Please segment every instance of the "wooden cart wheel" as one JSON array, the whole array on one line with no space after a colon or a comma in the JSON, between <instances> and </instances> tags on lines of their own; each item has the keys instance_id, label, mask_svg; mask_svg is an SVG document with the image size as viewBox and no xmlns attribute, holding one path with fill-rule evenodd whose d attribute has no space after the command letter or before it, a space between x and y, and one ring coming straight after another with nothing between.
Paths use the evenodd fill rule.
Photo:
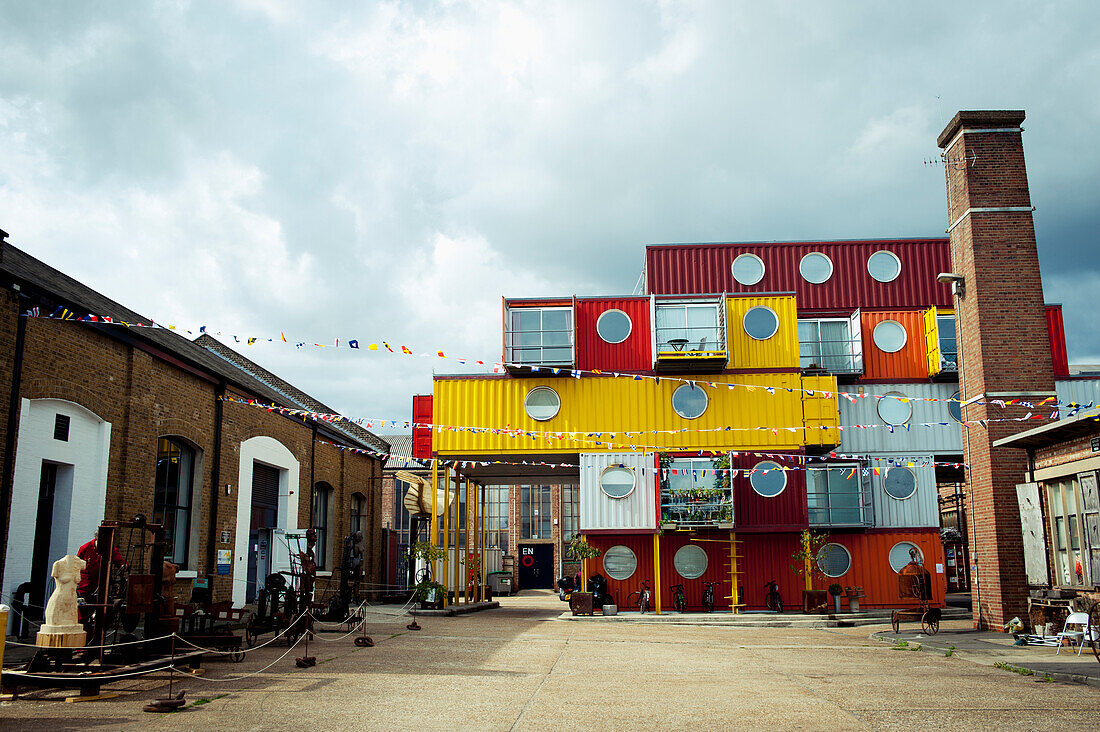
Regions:
<instances>
[{"instance_id":1,"label":"wooden cart wheel","mask_svg":"<svg viewBox=\"0 0 1100 732\"><path fill-rule=\"evenodd\" d=\"M899 615L897 610L891 612L891 624L894 634L900 633L900 620Z\"/></svg>"},{"instance_id":2,"label":"wooden cart wheel","mask_svg":"<svg viewBox=\"0 0 1100 732\"><path fill-rule=\"evenodd\" d=\"M1089 612L1089 626L1087 630L1091 631L1092 647L1095 656L1100 662L1100 602L1096 602L1092 606Z\"/></svg>"},{"instance_id":3,"label":"wooden cart wheel","mask_svg":"<svg viewBox=\"0 0 1100 732\"><path fill-rule=\"evenodd\" d=\"M237 650L233 651L229 654L229 660L234 663L239 663L243 661L245 656L244 651Z\"/></svg>"},{"instance_id":4,"label":"wooden cart wheel","mask_svg":"<svg viewBox=\"0 0 1100 732\"><path fill-rule=\"evenodd\" d=\"M939 617L939 613L933 609L925 612L922 616L922 628L927 635L934 635L938 632L940 619Z\"/></svg>"}]
</instances>

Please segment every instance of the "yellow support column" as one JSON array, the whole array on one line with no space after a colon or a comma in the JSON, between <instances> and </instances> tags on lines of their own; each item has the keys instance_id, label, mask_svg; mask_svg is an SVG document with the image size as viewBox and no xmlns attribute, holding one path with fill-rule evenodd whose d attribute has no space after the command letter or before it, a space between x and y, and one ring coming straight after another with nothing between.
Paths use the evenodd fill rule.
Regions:
<instances>
[{"instance_id":1,"label":"yellow support column","mask_svg":"<svg viewBox=\"0 0 1100 732\"><path fill-rule=\"evenodd\" d=\"M653 561L654 565L655 599L655 609L657 615L661 614L662 606L661 581L660 568L660 534L656 532L653 536Z\"/></svg>"},{"instance_id":2,"label":"yellow support column","mask_svg":"<svg viewBox=\"0 0 1100 732\"><path fill-rule=\"evenodd\" d=\"M731 614L738 614L740 602L738 581L739 573L736 535L732 530L730 533L730 567L731 589Z\"/></svg>"},{"instance_id":3,"label":"yellow support column","mask_svg":"<svg viewBox=\"0 0 1100 732\"><path fill-rule=\"evenodd\" d=\"M467 478L464 485L465 495L465 538L464 557L467 564L464 565L467 569L461 579L464 593L464 600L467 604L471 601L470 593L468 589L468 565L472 547L471 520L472 519L470 493L470 480Z\"/></svg>"},{"instance_id":4,"label":"yellow support column","mask_svg":"<svg viewBox=\"0 0 1100 732\"><path fill-rule=\"evenodd\" d=\"M455 604L458 604L459 597L463 587L461 581L460 573L464 561L460 545L461 525L461 511L462 503L461 496L462 484L457 475L456 475L454 488L455 492L454 499L455 509L454 507L455 547L456 559L453 570L453 579L455 591Z\"/></svg>"},{"instance_id":5,"label":"yellow support column","mask_svg":"<svg viewBox=\"0 0 1100 732\"><path fill-rule=\"evenodd\" d=\"M482 512L482 541L481 545L483 558L481 565L481 584L482 588L481 595L481 599L485 601L485 591L487 571L486 561L484 559L486 552L487 528L487 520L488 492L486 486L481 486Z\"/></svg>"},{"instance_id":6,"label":"yellow support column","mask_svg":"<svg viewBox=\"0 0 1100 732\"><path fill-rule=\"evenodd\" d=\"M430 546L434 548L436 544L437 489L438 483L438 461L433 460L433 464L432 473L433 481L431 497L431 516L429 528L429 540ZM430 571L434 580L436 567L433 560L429 565Z\"/></svg>"},{"instance_id":7,"label":"yellow support column","mask_svg":"<svg viewBox=\"0 0 1100 732\"><path fill-rule=\"evenodd\" d=\"M442 575L443 580L442 584L446 588L449 583L449 548L450 544L449 527L449 505L447 499L449 495L449 481L444 481L444 496L442 516L443 516L443 543L442 547L445 553L443 560ZM445 589L443 600L444 608L450 604L449 593Z\"/></svg>"},{"instance_id":8,"label":"yellow support column","mask_svg":"<svg viewBox=\"0 0 1100 732\"><path fill-rule=\"evenodd\" d=\"M804 566L805 590L810 591L813 589L812 580L812 570L810 552L810 535L808 531L804 531L802 535L802 541L804 557Z\"/></svg>"},{"instance_id":9,"label":"yellow support column","mask_svg":"<svg viewBox=\"0 0 1100 732\"><path fill-rule=\"evenodd\" d=\"M478 583L478 601L482 603L485 599L484 586L485 562L485 523L484 486L477 485L476 488L478 495L479 517L478 554L479 552L478 570L476 578Z\"/></svg>"},{"instance_id":10,"label":"yellow support column","mask_svg":"<svg viewBox=\"0 0 1100 732\"><path fill-rule=\"evenodd\" d=\"M587 580L588 572L587 565L588 561L587 557L583 557L581 563L582 564L581 571L581 581L580 592L587 592ZM581 540L587 544L587 539L586 535L581 535Z\"/></svg>"}]
</instances>

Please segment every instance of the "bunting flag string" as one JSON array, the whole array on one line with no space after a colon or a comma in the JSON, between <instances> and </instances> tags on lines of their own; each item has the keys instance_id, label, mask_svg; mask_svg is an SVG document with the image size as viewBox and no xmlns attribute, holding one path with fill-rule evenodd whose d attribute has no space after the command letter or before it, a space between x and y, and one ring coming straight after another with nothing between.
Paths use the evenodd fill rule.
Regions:
<instances>
[{"instance_id":1,"label":"bunting flag string","mask_svg":"<svg viewBox=\"0 0 1100 732\"><path fill-rule=\"evenodd\" d=\"M332 343L294 341L295 347L344 348L388 353L413 357L447 359L459 364L490 367L498 374L509 368L522 368L534 373L565 374L578 379L583 377L624 378L635 381L667 382L688 384L694 388L762 390L772 395L781 389L789 393L799 392L811 398L818 397L830 400L834 395L831 391L796 387L778 387L730 382L717 382L671 376L611 371L594 369L588 370L552 367L465 357L446 356L443 351L415 353L408 347L403 345L397 350L384 340L361 347L359 339L346 339L342 346L339 337ZM1049 397L1037 402L1018 399L979 401L967 401L960 399L860 393L838 391L834 394L853 403L860 399L893 400L905 403L920 402L967 404L1006 408L1013 406L1030 409L1042 407L1071 409L1070 417L1095 405L1091 402L1083 406L1075 402L1062 403L1055 397ZM42 315L38 308L30 308L21 316L52 320L58 320L133 328L163 329L195 337L196 331L171 325L162 325L153 321L132 323L107 316L88 315L80 316L64 307L58 307L51 315ZM284 332L280 331L279 338L254 336L242 337L238 335L209 330L207 325L197 327L198 333L234 338L234 342L252 346L259 342L291 344ZM1057 419L1059 414L1055 410L1050 419Z\"/></svg>"},{"instance_id":2,"label":"bunting flag string","mask_svg":"<svg viewBox=\"0 0 1100 732\"><path fill-rule=\"evenodd\" d=\"M868 463L866 467L843 465L849 480L858 469L865 475L881 475L896 467L918 468L935 467L948 467L969 469L968 464L934 461L926 457L877 456L830 453L826 456L812 456L744 451L729 453L733 455L749 455L774 459L795 459L799 465L778 465L773 468L668 468L641 466L643 474L653 473L665 478L669 476L691 475L695 478L722 475L750 477L757 473L764 475L774 471L803 471L822 468L837 460L847 462L856 461ZM323 444L358 454L364 454L388 461L392 460L405 462L403 467L429 469L435 464L439 466L463 469L498 465L579 469L608 467L602 463L590 465L565 462L550 462L535 460L515 461L435 458L423 459L342 445L324 440L315 440L319 444ZM819 461L819 465L807 464L811 461ZM707 457L722 457L716 453Z\"/></svg>"}]
</instances>

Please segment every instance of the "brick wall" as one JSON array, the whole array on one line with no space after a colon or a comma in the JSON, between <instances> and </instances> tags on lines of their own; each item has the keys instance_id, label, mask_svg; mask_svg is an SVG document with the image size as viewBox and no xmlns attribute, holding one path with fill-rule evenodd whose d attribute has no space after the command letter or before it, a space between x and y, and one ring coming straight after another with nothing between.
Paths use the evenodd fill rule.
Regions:
<instances>
[{"instance_id":1,"label":"brick wall","mask_svg":"<svg viewBox=\"0 0 1100 732\"><path fill-rule=\"evenodd\" d=\"M237 509L236 493L241 442L255 436L266 435L286 445L301 465L299 485L295 487L301 528L309 525L311 502L311 459L314 482L325 481L334 489L329 525L330 547L329 569L339 563L343 537L350 531L351 495L360 491L367 500L367 533L366 580L369 586L379 582L381 545L381 461L329 445L315 444L313 425L251 406L224 401L220 466L214 466L217 378L194 373L82 323L28 319L20 395L26 399L57 398L77 403L112 424L104 519L128 520L138 513L152 515L157 441L160 436L179 437L197 449L202 459L201 474L195 477L192 522L199 521L198 541L189 566L201 577L215 571L209 564L210 521L214 523L215 549L234 549ZM0 383L9 388L19 306L12 293L5 290L0 296ZM228 598L231 591L231 576L213 576L214 598ZM4 445L8 398L0 399L0 446ZM177 596L187 598L190 581L177 580ZM252 399L255 395L230 387L228 395ZM7 544L6 525L0 558L2 568ZM228 532L229 542L221 542L222 532ZM216 516L211 510L217 492Z\"/></svg>"},{"instance_id":2,"label":"brick wall","mask_svg":"<svg viewBox=\"0 0 1100 732\"><path fill-rule=\"evenodd\" d=\"M1054 382L1036 244L1019 126L1023 113L973 112L957 116L939 138L948 162L945 166L953 269L965 278L965 296L955 303L962 363L961 384L965 400L983 394L1054 393ZM972 425L964 434L965 460L971 467L969 475L973 498L967 509L971 562L976 565L974 599L984 624L996 628L1013 616L1025 614L1027 590L1023 564L1022 541L1015 489L1027 465L1023 450L991 447L993 442L1023 430L1027 423L990 422L987 428ZM1023 415L1024 409L970 404L964 408L965 420L990 420ZM961 130L996 130L956 134ZM1002 210L979 212L979 208Z\"/></svg>"}]
</instances>

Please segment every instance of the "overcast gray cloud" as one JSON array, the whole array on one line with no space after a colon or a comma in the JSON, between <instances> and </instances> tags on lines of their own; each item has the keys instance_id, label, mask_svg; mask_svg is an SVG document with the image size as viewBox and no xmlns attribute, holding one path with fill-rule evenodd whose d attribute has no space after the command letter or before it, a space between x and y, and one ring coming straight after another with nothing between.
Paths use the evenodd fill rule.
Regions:
<instances>
[{"instance_id":1,"label":"overcast gray cloud","mask_svg":"<svg viewBox=\"0 0 1100 732\"><path fill-rule=\"evenodd\" d=\"M361 5L244 0L234 3L6 4L0 6L0 223L13 243L160 322L207 325L228 332L324 342L353 337L477 357L500 354L500 295L623 293L634 289L646 242L942 235L947 218L942 167L922 164L937 157L935 136L958 108L1024 108L1025 142L1047 300L1064 303L1071 360L1100 362L1100 330L1091 314L1100 271L1097 261L1100 95L1100 10L1092 3L971 3L969 14L953 3L394 3ZM348 414L405 418L411 393L429 391L431 370L456 371L453 362L281 345L254 345L246 354Z\"/></svg>"}]
</instances>

